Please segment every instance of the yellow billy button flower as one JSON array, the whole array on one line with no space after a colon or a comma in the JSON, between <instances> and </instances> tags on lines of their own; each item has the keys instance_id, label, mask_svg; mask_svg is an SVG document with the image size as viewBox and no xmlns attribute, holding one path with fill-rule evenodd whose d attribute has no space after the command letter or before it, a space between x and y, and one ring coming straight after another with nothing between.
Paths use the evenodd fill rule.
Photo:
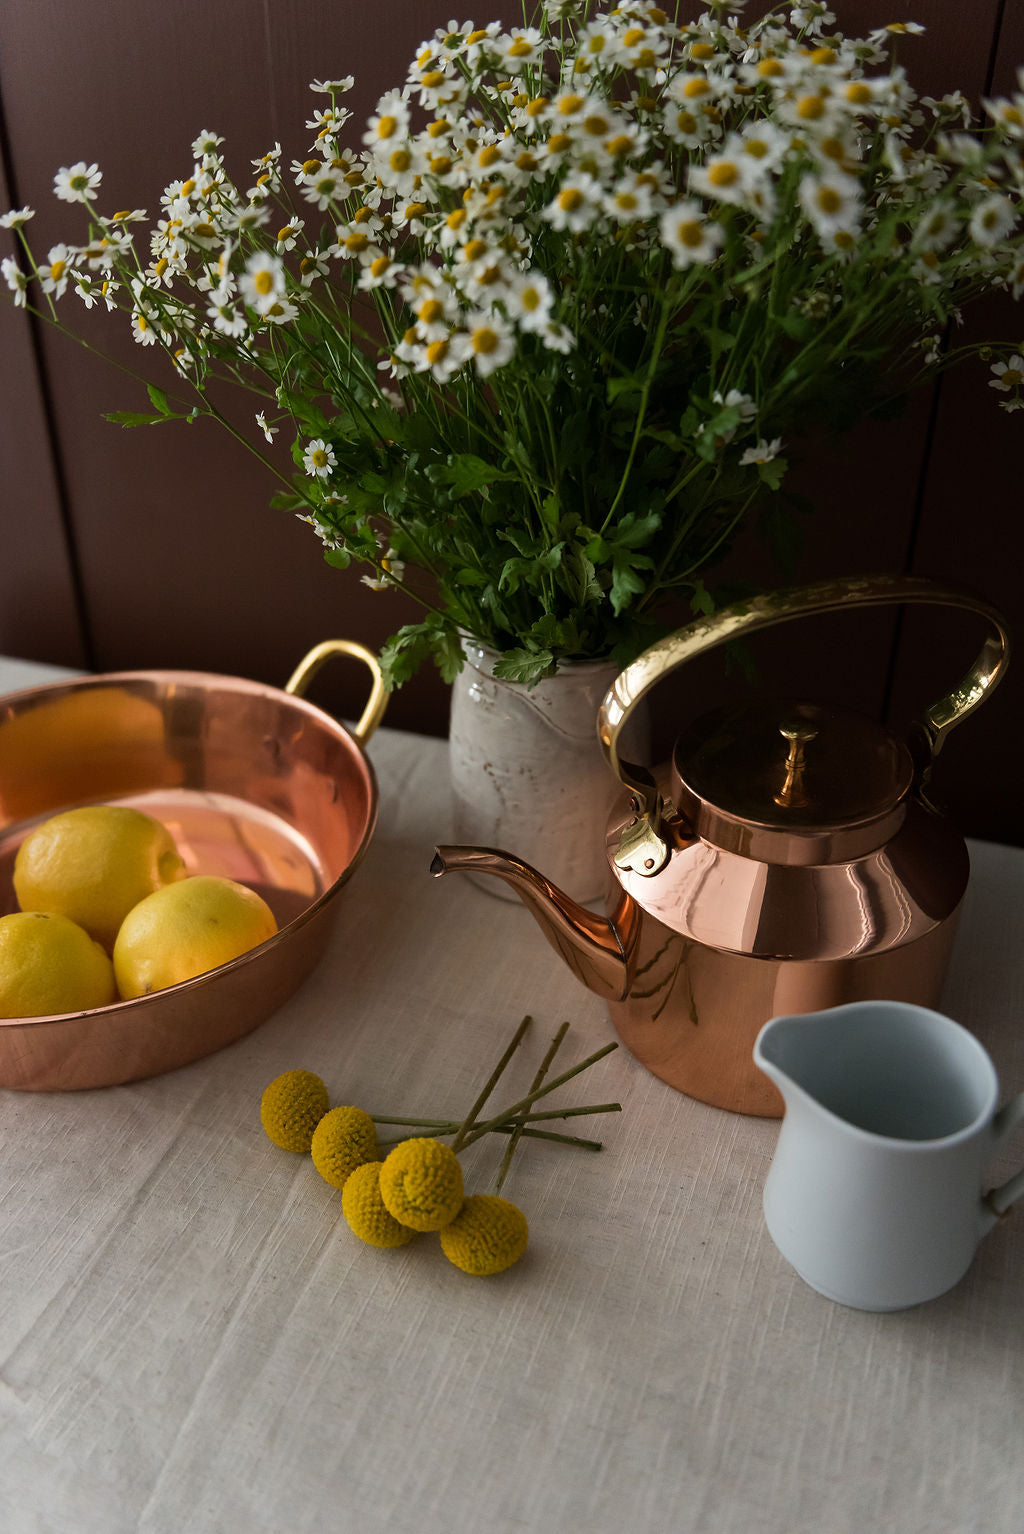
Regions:
<instances>
[{"instance_id":1,"label":"yellow billy button flower","mask_svg":"<svg viewBox=\"0 0 1024 1534\"><path fill-rule=\"evenodd\" d=\"M466 1199L457 1217L440 1231L440 1243L446 1258L465 1273L475 1276L489 1276L502 1272L514 1264L524 1253L528 1240L528 1223L521 1210L506 1199L491 1195L472 1195Z\"/></svg>"},{"instance_id":2,"label":"yellow billy button flower","mask_svg":"<svg viewBox=\"0 0 1024 1534\"><path fill-rule=\"evenodd\" d=\"M304 1154L309 1153L315 1129L329 1109L329 1098L326 1086L320 1077L312 1072L300 1069L286 1072L274 1079L267 1087L262 1096L260 1114L264 1130L273 1143L284 1149Z\"/></svg>"},{"instance_id":3,"label":"yellow billy button flower","mask_svg":"<svg viewBox=\"0 0 1024 1534\"><path fill-rule=\"evenodd\" d=\"M403 1225L417 1231L437 1231L451 1222L461 1209L464 1197L463 1178L458 1158L450 1148L431 1138L424 1137L406 1140L393 1148L381 1166L380 1195L389 1213Z\"/></svg>"},{"instance_id":4,"label":"yellow billy button flower","mask_svg":"<svg viewBox=\"0 0 1024 1534\"><path fill-rule=\"evenodd\" d=\"M351 1106L339 1106L326 1113L320 1120L313 1133L311 1144L311 1154L314 1166L327 1183L343 1189L347 1180L357 1168L369 1162L379 1162L376 1128L371 1117L361 1109Z\"/></svg>"},{"instance_id":5,"label":"yellow billy button flower","mask_svg":"<svg viewBox=\"0 0 1024 1534\"><path fill-rule=\"evenodd\" d=\"M395 1220L382 1201L380 1182L382 1167L379 1162L369 1161L356 1168L346 1180L342 1193L342 1211L345 1219L356 1236L365 1243L384 1249L401 1247L415 1238L416 1230Z\"/></svg>"}]
</instances>

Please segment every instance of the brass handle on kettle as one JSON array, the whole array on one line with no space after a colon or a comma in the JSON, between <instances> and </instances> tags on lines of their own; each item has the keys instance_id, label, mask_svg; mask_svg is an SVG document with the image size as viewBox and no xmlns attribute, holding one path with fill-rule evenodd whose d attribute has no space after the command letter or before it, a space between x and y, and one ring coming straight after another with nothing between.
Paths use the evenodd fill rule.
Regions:
<instances>
[{"instance_id":1,"label":"brass handle on kettle","mask_svg":"<svg viewBox=\"0 0 1024 1534\"><path fill-rule=\"evenodd\" d=\"M1009 661L1010 644L1005 622L996 610L968 592L938 586L916 576L881 576L840 579L776 592L733 604L656 642L620 673L603 700L598 713L598 733L611 769L635 797L638 819L626 835L617 861L647 875L656 873L667 859L668 849L660 834L661 797L649 771L620 760L617 743L634 708L664 676L689 660L736 637L800 617L847 608L909 603L927 603L965 609L986 618L993 628L975 662L957 686L927 708L917 722L912 747L920 781L926 780L930 767L950 730L975 710L1001 680Z\"/></svg>"},{"instance_id":2,"label":"brass handle on kettle","mask_svg":"<svg viewBox=\"0 0 1024 1534\"><path fill-rule=\"evenodd\" d=\"M299 664L285 685L284 692L303 697L310 682L326 661L338 653L359 659L371 673L371 692L362 713L351 731L359 745L365 745L380 722L389 701L377 657L364 646L354 641L337 639L324 641L311 649Z\"/></svg>"}]
</instances>

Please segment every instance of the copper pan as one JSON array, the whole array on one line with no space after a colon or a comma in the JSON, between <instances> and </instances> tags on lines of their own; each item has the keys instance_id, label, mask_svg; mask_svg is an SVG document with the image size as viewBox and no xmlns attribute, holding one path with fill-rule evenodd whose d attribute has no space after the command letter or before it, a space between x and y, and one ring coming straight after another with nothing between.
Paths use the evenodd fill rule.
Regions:
<instances>
[{"instance_id":1,"label":"copper pan","mask_svg":"<svg viewBox=\"0 0 1024 1534\"><path fill-rule=\"evenodd\" d=\"M338 914L340 893L367 851L376 821L379 789L363 748L383 715L386 697L375 656L358 644L336 639L311 650L282 690L236 677L173 671L111 673L35 688L0 698L0 915L17 909L11 874L18 845L37 823L62 810L95 801L136 806L169 825L190 872L223 874L255 888L273 908L280 929L274 937L231 963L162 992L91 1011L38 1018L0 1019L0 1086L25 1090L66 1090L112 1085L165 1072L211 1054L253 1030L287 999L320 959ZM363 715L351 731L299 696L324 661L337 653L356 657L371 671L372 687Z\"/></svg>"}]
</instances>

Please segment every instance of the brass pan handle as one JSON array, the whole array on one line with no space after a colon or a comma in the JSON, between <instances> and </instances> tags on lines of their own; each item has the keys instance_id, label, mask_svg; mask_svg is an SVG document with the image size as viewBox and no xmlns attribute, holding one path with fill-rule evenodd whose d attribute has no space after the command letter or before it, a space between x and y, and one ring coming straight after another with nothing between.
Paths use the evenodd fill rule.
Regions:
<instances>
[{"instance_id":1,"label":"brass pan handle","mask_svg":"<svg viewBox=\"0 0 1024 1534\"><path fill-rule=\"evenodd\" d=\"M310 682L327 660L338 654L343 654L360 660L371 672L371 692L362 713L352 732L359 746L365 745L379 724L387 706L388 696L376 656L364 646L356 642L343 639L325 640L312 648L299 664L283 689L291 695L303 696Z\"/></svg>"},{"instance_id":2,"label":"brass pan handle","mask_svg":"<svg viewBox=\"0 0 1024 1534\"><path fill-rule=\"evenodd\" d=\"M937 586L921 577L883 576L845 578L781 591L731 605L656 642L620 673L604 698L598 713L598 733L611 769L637 800L638 820L620 854L622 863L648 875L659 871L669 852L659 833L660 795L648 770L622 761L618 753L618 740L634 708L661 679L687 661L734 638L807 615L848 608L910 603L927 603L969 610L987 619L994 630L966 675L950 692L929 706L915 724L912 745L920 781L926 780L933 761L950 730L974 711L1002 679L1009 661L1010 643L1004 619L994 608L964 590Z\"/></svg>"}]
</instances>

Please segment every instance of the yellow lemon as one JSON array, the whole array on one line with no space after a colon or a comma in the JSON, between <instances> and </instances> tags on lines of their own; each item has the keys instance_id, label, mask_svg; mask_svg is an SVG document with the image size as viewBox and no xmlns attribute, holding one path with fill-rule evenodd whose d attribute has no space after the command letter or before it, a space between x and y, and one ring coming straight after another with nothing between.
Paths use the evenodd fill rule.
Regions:
<instances>
[{"instance_id":1,"label":"yellow lemon","mask_svg":"<svg viewBox=\"0 0 1024 1534\"><path fill-rule=\"evenodd\" d=\"M30 833L18 849L12 882L22 911L59 913L74 921L110 951L124 917L132 907L154 891L184 876L185 867L168 829L147 814L126 806L97 805L78 808L53 816Z\"/></svg>"},{"instance_id":2,"label":"yellow lemon","mask_svg":"<svg viewBox=\"0 0 1024 1534\"><path fill-rule=\"evenodd\" d=\"M120 994L127 1000L175 985L231 961L269 938L277 931L277 923L267 903L254 891L223 876L196 875L162 887L139 902L125 917L114 945L113 957L115 976Z\"/></svg>"},{"instance_id":3,"label":"yellow lemon","mask_svg":"<svg viewBox=\"0 0 1024 1534\"><path fill-rule=\"evenodd\" d=\"M109 1005L117 1000L112 963L104 949L82 928L63 915L50 913L18 912L0 918L0 1016L7 1018L66 1014Z\"/></svg>"}]
</instances>

